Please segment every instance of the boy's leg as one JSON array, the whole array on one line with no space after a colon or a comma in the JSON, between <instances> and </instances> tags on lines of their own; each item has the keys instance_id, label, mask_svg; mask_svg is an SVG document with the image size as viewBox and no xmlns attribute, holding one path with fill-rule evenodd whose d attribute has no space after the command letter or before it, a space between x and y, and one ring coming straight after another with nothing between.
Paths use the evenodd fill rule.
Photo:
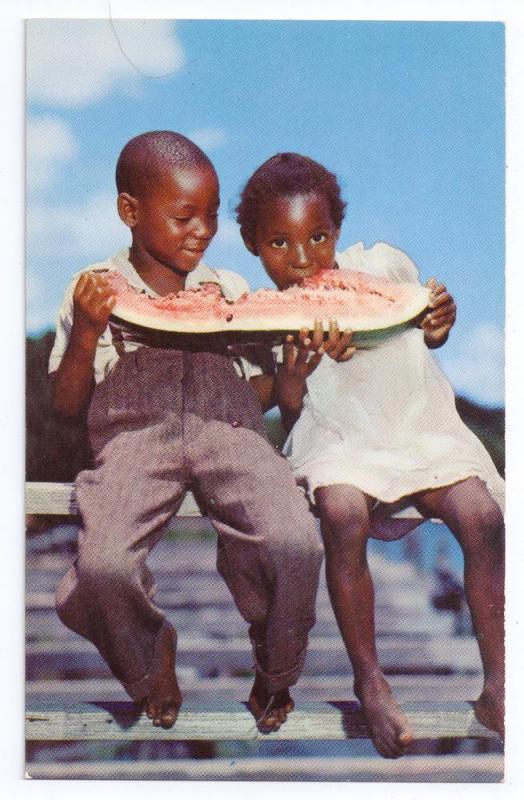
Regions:
<instances>
[{"instance_id":1,"label":"boy's leg","mask_svg":"<svg viewBox=\"0 0 524 800\"><path fill-rule=\"evenodd\" d=\"M403 754L412 742L412 733L407 719L394 699L378 662L375 638L373 585L367 561L367 546L369 530L369 517L372 499L356 488L346 485L332 485L318 488L314 494L321 518L321 527L325 546L327 583L333 608L354 672L354 690L360 701L374 746L384 757L397 757Z\"/></svg>"},{"instance_id":2,"label":"boy's leg","mask_svg":"<svg viewBox=\"0 0 524 800\"><path fill-rule=\"evenodd\" d=\"M162 425L120 433L109 441L98 456L96 469L83 471L77 479L76 492L83 523L79 536L78 558L59 586L57 593L57 611L65 624L94 643L112 670L135 701L143 702L157 724L173 724L180 702L180 696L174 670L175 632L151 600L152 579L145 562L149 551L160 538L163 525L178 508L186 488L180 483L181 465L176 463L176 441L168 463Z\"/></svg>"},{"instance_id":3,"label":"boy's leg","mask_svg":"<svg viewBox=\"0 0 524 800\"><path fill-rule=\"evenodd\" d=\"M220 537L218 566L243 617L250 623L258 676L249 702L262 730L277 729L292 706L287 689L297 681L303 666L309 630L314 623L314 610L322 552L321 543L305 498L296 485L287 462L259 433L234 423L213 421L205 423L195 418L191 447L187 447L186 454L191 454L192 470L197 490Z\"/></svg>"},{"instance_id":4,"label":"boy's leg","mask_svg":"<svg viewBox=\"0 0 524 800\"><path fill-rule=\"evenodd\" d=\"M501 510L488 491L483 481L475 476L450 486L423 492L417 495L417 506L427 514L442 519L454 534L462 548L464 556L464 578L465 590L479 647L484 673L484 688L475 705L476 715L481 722L503 736L504 732L504 523Z\"/></svg>"}]
</instances>

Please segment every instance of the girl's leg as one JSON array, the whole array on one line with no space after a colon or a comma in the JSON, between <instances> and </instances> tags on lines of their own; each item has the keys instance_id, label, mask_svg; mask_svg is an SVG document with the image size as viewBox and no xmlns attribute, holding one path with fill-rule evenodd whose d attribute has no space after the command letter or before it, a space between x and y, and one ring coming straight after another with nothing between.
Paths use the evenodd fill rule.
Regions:
<instances>
[{"instance_id":1,"label":"girl's leg","mask_svg":"<svg viewBox=\"0 0 524 800\"><path fill-rule=\"evenodd\" d=\"M397 757L403 754L412 742L412 734L408 722L393 697L378 662L375 640L374 611L374 591L367 560L367 545L369 530L369 515L372 499L358 489L345 485L332 485L316 489L315 499L320 512L325 549L327 583L334 612L353 668L355 693L359 699L375 747L384 757Z\"/></svg>"},{"instance_id":2,"label":"girl's leg","mask_svg":"<svg viewBox=\"0 0 524 800\"><path fill-rule=\"evenodd\" d=\"M442 519L454 534L462 548L464 556L464 578L465 590L479 647L484 673L484 690L475 705L476 717L488 727L497 731L502 737L504 730L504 524L501 510L489 493L484 483L479 478L473 477L450 486L417 494L417 504L424 513Z\"/></svg>"}]
</instances>

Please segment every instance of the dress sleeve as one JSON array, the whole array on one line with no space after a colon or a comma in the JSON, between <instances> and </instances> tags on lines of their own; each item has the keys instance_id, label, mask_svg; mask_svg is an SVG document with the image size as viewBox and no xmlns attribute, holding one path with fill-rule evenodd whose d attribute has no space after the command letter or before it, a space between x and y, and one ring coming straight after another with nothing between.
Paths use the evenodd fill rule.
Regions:
<instances>
[{"instance_id":1,"label":"dress sleeve","mask_svg":"<svg viewBox=\"0 0 524 800\"><path fill-rule=\"evenodd\" d=\"M419 272L415 264L408 255L401 250L383 242L378 242L368 251L370 256L379 267L379 272L391 280L397 282L420 283Z\"/></svg>"}]
</instances>

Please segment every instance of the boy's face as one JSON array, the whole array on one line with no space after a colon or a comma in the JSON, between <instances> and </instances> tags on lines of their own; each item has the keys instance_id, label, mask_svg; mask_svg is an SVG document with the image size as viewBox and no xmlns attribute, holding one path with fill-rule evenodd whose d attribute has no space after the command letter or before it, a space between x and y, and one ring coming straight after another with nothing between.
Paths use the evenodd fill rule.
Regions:
<instances>
[{"instance_id":1,"label":"boy's face","mask_svg":"<svg viewBox=\"0 0 524 800\"><path fill-rule=\"evenodd\" d=\"M255 242L246 242L249 249L260 257L267 272L279 289L285 289L322 270L334 268L335 262L335 250L339 232L331 220L329 204L324 194L313 192L289 197L282 197L267 205L258 221Z\"/></svg>"},{"instance_id":2,"label":"boy's face","mask_svg":"<svg viewBox=\"0 0 524 800\"><path fill-rule=\"evenodd\" d=\"M152 186L148 194L136 199L136 218L133 226L133 244L142 247L154 260L175 271L187 273L193 270L201 259L217 230L217 218L219 203L219 188L217 176L212 167L202 166L166 170L159 182Z\"/></svg>"}]
</instances>

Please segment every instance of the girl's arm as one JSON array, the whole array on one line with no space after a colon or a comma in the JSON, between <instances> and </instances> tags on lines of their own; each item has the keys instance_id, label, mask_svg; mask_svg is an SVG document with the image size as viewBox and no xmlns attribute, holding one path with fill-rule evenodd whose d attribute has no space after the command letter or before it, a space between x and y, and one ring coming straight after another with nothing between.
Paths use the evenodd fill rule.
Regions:
<instances>
[{"instance_id":1,"label":"girl's arm","mask_svg":"<svg viewBox=\"0 0 524 800\"><path fill-rule=\"evenodd\" d=\"M77 416L87 407L94 385L94 362L99 338L106 328L111 310L115 301L114 291L101 276L94 273L83 273L77 282L73 295L73 323L70 336L66 350L57 370L51 374L52 385L53 411L67 417Z\"/></svg>"},{"instance_id":2,"label":"girl's arm","mask_svg":"<svg viewBox=\"0 0 524 800\"><path fill-rule=\"evenodd\" d=\"M425 316L420 324L424 334L424 339L427 346L432 349L442 346L447 340L450 330L454 323L456 318L456 306L453 298L444 284L437 284L436 280L432 278L425 284L431 289L430 310Z\"/></svg>"},{"instance_id":3,"label":"girl's arm","mask_svg":"<svg viewBox=\"0 0 524 800\"><path fill-rule=\"evenodd\" d=\"M296 347L293 335L287 336L283 348L283 362L279 365L274 381L274 396L280 410L282 424L287 434L298 419L302 410L304 397L307 390L307 380L319 363L324 351L321 345L322 337L317 334L317 343L310 337L306 328L299 332L299 343ZM314 351L311 356L312 347Z\"/></svg>"}]
</instances>

